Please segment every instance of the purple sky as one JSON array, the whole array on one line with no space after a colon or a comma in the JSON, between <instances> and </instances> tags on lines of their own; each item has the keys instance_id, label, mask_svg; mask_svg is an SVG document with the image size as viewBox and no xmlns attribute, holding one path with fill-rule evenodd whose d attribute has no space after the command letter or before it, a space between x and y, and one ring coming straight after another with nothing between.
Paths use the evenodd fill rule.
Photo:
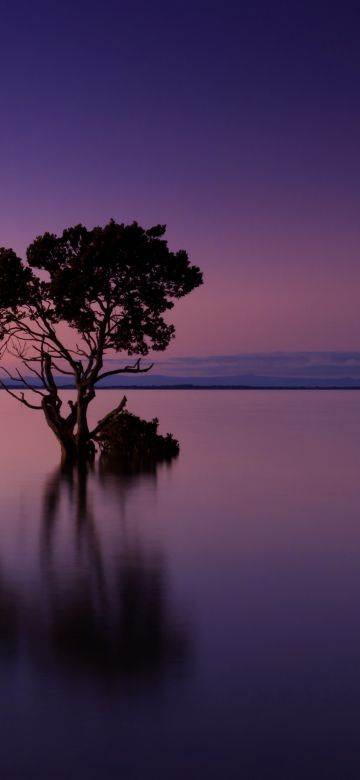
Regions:
<instances>
[{"instance_id":1,"label":"purple sky","mask_svg":"<svg viewBox=\"0 0 360 780\"><path fill-rule=\"evenodd\" d=\"M138 220L146 226L166 221L171 248L186 248L205 274L205 285L176 306L177 337L167 354L171 357L239 354L243 352L353 350L359 348L360 128L360 14L357 2L246 2L126 2L122 0L15 2L2 7L0 65L2 121L1 134L0 243L22 252L34 236L46 230L58 231L73 223L100 224L112 217L120 221Z\"/></svg>"}]
</instances>

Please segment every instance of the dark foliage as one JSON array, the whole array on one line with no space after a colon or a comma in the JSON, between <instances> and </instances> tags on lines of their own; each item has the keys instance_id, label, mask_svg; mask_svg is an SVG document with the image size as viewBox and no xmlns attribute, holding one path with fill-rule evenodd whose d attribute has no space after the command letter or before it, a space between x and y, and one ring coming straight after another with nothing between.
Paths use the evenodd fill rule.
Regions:
<instances>
[{"instance_id":1,"label":"dark foliage","mask_svg":"<svg viewBox=\"0 0 360 780\"><path fill-rule=\"evenodd\" d=\"M20 260L11 249L0 248L0 337L3 355L6 350L16 355L40 383L35 392L40 403L32 403L22 394L10 393L28 407L43 410L48 423L60 442L64 458L85 459L94 452L93 439L99 437L99 426L91 432L87 424L87 407L94 397L97 383L106 377L124 373L139 373L150 370L151 366L142 367L140 360L152 350L165 350L174 335L175 328L164 316L174 307L174 302L202 284L202 274L197 266L191 265L186 251L170 252L165 237L165 226L158 225L146 230L135 222L127 226L111 220L107 225L89 230L81 225L68 228L59 236L47 233L37 238L27 249L27 264ZM76 386L76 402L70 402L70 410L64 417L56 379L57 374L66 375ZM60 324L70 327L77 335L76 347L66 343ZM104 359L109 352L120 357L113 369L104 370ZM22 381L24 386L31 389L24 373L18 370L14 376L4 369L12 380ZM139 356L133 365L121 365L120 358L133 355Z\"/></svg>"},{"instance_id":2,"label":"dark foliage","mask_svg":"<svg viewBox=\"0 0 360 780\"><path fill-rule=\"evenodd\" d=\"M146 231L135 222L129 225L119 224L112 220L103 228L97 227L90 231L81 225L65 230L60 237L47 233L37 239L28 247L27 258L31 269L46 270L49 275L49 280L40 284L41 296L52 304L48 315L53 322L65 321L83 335L91 335L103 317L109 318L112 326L106 334L106 347L129 354L147 354L150 347L156 350L165 349L174 333L174 327L166 323L162 315L173 307L173 299L180 298L202 283L202 276L197 266L191 266L186 251L170 252L164 238L165 226L158 226Z\"/></svg>"},{"instance_id":3,"label":"dark foliage","mask_svg":"<svg viewBox=\"0 0 360 780\"><path fill-rule=\"evenodd\" d=\"M179 454L179 442L169 433L165 436L158 434L158 426L159 422L157 417L150 421L144 420L124 409L109 416L97 437L103 457L111 458L112 462L116 460L128 465L131 470L143 469L164 461L169 461Z\"/></svg>"}]
</instances>

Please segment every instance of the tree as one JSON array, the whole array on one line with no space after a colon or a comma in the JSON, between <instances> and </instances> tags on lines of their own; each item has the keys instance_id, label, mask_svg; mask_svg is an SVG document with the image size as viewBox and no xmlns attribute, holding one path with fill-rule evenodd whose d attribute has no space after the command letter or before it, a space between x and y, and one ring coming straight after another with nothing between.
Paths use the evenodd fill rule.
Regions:
<instances>
[{"instance_id":1,"label":"tree","mask_svg":"<svg viewBox=\"0 0 360 780\"><path fill-rule=\"evenodd\" d=\"M152 350L164 351L175 334L174 326L166 322L164 315L173 308L175 300L186 295L202 283L202 275L198 267L191 265L185 251L171 252L164 237L166 226L159 225L146 230L136 223L125 225L111 220L107 225L89 230L80 224L67 229L59 236L47 233L37 238L27 249L27 263L22 261L12 249L0 248L0 327L1 353L15 354L37 381L36 388L23 370L16 369L16 375L3 368L10 379L19 381L37 396L39 403L32 403L25 394L6 387L7 391L27 407L43 411L48 424L60 443L63 461L82 461L93 455L95 438L109 419L109 414L91 431L88 426L87 413L99 382L107 377L127 373L141 374L153 366L142 367L140 359ZM76 400L69 402L70 410L63 415L63 404L59 391L58 375L66 376L76 387ZM120 357L114 368L103 367L106 354ZM125 366L121 365L120 356L136 356L135 362ZM76 346L69 337L71 332L76 334Z\"/></svg>"}]
</instances>

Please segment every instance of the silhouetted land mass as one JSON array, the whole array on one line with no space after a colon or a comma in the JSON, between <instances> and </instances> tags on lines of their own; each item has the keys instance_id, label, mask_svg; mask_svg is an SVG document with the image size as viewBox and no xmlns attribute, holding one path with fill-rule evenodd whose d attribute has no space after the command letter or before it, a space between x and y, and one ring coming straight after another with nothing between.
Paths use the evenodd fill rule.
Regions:
<instances>
[{"instance_id":1,"label":"silhouetted land mass","mask_svg":"<svg viewBox=\"0 0 360 780\"><path fill-rule=\"evenodd\" d=\"M268 390L347 390L360 390L360 385L354 386L344 386L336 385L332 386L326 385L322 386L316 385L312 386L306 385L298 385L294 386L282 385L269 385L265 386L253 385L203 385L189 384L159 385L121 385L98 388L104 390L128 389L145 390Z\"/></svg>"},{"instance_id":2,"label":"silhouetted land mass","mask_svg":"<svg viewBox=\"0 0 360 780\"><path fill-rule=\"evenodd\" d=\"M318 390L360 390L360 385L304 385L300 384L296 385L270 385L228 384L216 384L202 385L187 383L175 383L166 385L162 384L151 384L147 385L131 384L122 384L101 386L97 388L98 391L115 390L213 390L262 390L266 391L273 390L307 390L311 391ZM6 383L7 388L16 390L25 387L19 383L14 384ZM64 390L73 390L75 385L69 384L62 384L59 389ZM0 390L5 388L0 386Z\"/></svg>"},{"instance_id":3,"label":"silhouetted land mass","mask_svg":"<svg viewBox=\"0 0 360 780\"><path fill-rule=\"evenodd\" d=\"M10 386L1 385L16 399L29 408L42 411L50 428L59 441L63 462L84 462L94 457L95 448L94 441L99 434L99 426L90 431L87 416L89 405L93 400L100 382L121 374L142 374L152 369L151 365L143 367L140 359L151 351L164 351L174 336L175 328L163 316L174 307L174 302L202 284L202 274L198 267L190 264L187 253L183 250L173 252L169 250L165 236L166 226L158 225L146 230L135 222L129 225L119 224L112 220L106 225L89 230L81 225L68 228L59 236L47 233L37 238L27 249L27 265L10 249L0 248L0 328L1 354L14 354L37 383L30 382L18 368L13 375L3 366L4 373L11 382L21 380L23 387L34 393L33 401ZM59 375L65 378L65 384L76 389L75 401L68 401L69 409L63 414L63 401L60 395ZM136 356L135 362L125 366L120 358L116 367L107 370L103 367L107 352L124 357ZM74 331L76 347L67 345L63 335L66 328Z\"/></svg>"},{"instance_id":4,"label":"silhouetted land mass","mask_svg":"<svg viewBox=\"0 0 360 780\"><path fill-rule=\"evenodd\" d=\"M111 460L113 464L117 464L122 471L129 468L137 470L147 468L163 461L169 462L179 454L179 442L169 433L165 436L158 434L158 418L147 421L127 411L126 406L127 400L125 395L116 411L110 412L100 424L99 433L94 437L100 446L102 459Z\"/></svg>"}]
</instances>

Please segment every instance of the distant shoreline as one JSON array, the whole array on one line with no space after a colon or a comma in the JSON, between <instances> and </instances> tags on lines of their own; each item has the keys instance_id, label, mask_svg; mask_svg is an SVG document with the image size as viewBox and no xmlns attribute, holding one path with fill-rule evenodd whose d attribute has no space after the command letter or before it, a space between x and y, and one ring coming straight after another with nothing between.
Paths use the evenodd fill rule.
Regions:
<instances>
[{"instance_id":1,"label":"distant shoreline","mask_svg":"<svg viewBox=\"0 0 360 780\"><path fill-rule=\"evenodd\" d=\"M213 390L266 391L360 391L360 386L308 386L304 385L292 386L278 386L270 385L266 386L248 385L206 385L177 384L175 385L123 385L97 386L96 390L106 391L113 390L145 390L143 391L160 390L165 391L180 390L215 391ZM0 390L12 390L31 391L31 388L22 385L8 384L6 388L0 386ZM74 385L62 385L57 389L62 390L75 390ZM34 385L34 389L38 389L40 385Z\"/></svg>"},{"instance_id":2,"label":"distant shoreline","mask_svg":"<svg viewBox=\"0 0 360 780\"><path fill-rule=\"evenodd\" d=\"M311 387L307 386L295 386L291 387L285 386L257 386L241 385L237 386L225 385L211 385L207 386L197 385L175 385L163 386L164 385L145 386L135 385L119 386L97 387L97 390L113 390L117 389L126 390L198 390L237 390L241 391L252 390L266 391L273 390L279 390L284 391L293 390L297 391L302 390L316 391L329 390L337 390L356 391L360 390L360 386L352 387L333 386L323 387L315 386ZM69 387L61 389L73 389Z\"/></svg>"},{"instance_id":3,"label":"distant shoreline","mask_svg":"<svg viewBox=\"0 0 360 780\"><path fill-rule=\"evenodd\" d=\"M317 386L278 386L260 386L240 385L236 386L228 385L211 385L207 386L199 385L171 385L167 386L161 385L142 386L138 385L119 385L115 386L97 387L96 390L114 390L118 389L125 390L209 390L237 390L241 391L252 390L266 391L273 390L279 390L284 391L293 390L298 391L307 390L311 391L334 390L344 390L349 391L353 390L357 391L360 390L360 386L351 387L345 386L329 386L325 387ZM69 386L60 389L74 389Z\"/></svg>"}]
</instances>

